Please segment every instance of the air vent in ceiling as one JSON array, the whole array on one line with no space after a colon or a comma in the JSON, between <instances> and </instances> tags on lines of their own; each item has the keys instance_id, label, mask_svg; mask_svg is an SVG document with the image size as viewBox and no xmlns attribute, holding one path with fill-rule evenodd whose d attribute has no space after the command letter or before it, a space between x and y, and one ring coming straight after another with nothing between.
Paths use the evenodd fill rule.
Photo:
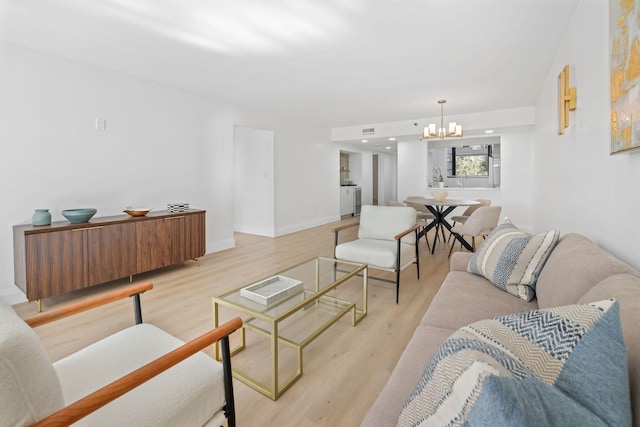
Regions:
<instances>
[{"instance_id":1,"label":"air vent in ceiling","mask_svg":"<svg viewBox=\"0 0 640 427\"><path fill-rule=\"evenodd\" d=\"M362 129L362 135L373 135L375 132L374 128L365 128L367 129Z\"/></svg>"}]
</instances>

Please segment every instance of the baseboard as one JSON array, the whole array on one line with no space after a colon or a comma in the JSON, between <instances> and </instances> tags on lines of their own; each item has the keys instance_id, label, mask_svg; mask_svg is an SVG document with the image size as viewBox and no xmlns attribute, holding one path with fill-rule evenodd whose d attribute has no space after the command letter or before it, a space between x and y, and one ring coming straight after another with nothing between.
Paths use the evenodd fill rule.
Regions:
<instances>
[{"instance_id":1,"label":"baseboard","mask_svg":"<svg viewBox=\"0 0 640 427\"><path fill-rule=\"evenodd\" d=\"M270 229L263 228L259 228L247 226L242 226L234 225L234 232L257 235L261 236L270 237L275 237L274 230Z\"/></svg>"},{"instance_id":2,"label":"baseboard","mask_svg":"<svg viewBox=\"0 0 640 427\"><path fill-rule=\"evenodd\" d=\"M235 241L232 237L231 239L220 240L213 242L207 242L206 249L206 254L214 253L217 252L235 247Z\"/></svg>"},{"instance_id":3,"label":"baseboard","mask_svg":"<svg viewBox=\"0 0 640 427\"><path fill-rule=\"evenodd\" d=\"M341 217L338 215L323 218L319 218L308 221L302 223L290 225L285 227L279 228L276 231L276 236L280 236L308 229L314 227L322 225L333 222L340 221Z\"/></svg>"}]
</instances>

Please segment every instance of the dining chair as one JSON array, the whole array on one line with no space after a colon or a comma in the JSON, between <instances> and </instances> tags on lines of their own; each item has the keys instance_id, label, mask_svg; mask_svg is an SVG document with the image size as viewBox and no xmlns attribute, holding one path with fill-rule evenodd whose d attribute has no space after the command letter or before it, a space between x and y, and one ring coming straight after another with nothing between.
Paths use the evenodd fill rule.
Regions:
<instances>
[{"instance_id":1,"label":"dining chair","mask_svg":"<svg viewBox=\"0 0 640 427\"><path fill-rule=\"evenodd\" d=\"M435 216L431 213L425 205L423 196L410 196L406 198L407 202L406 205L415 208L417 212L417 217L419 222L421 226L425 229L430 222L435 220ZM426 243L430 251L431 249L426 233L424 233ZM438 238L436 229L436 234L434 239ZM416 202L412 202L412 200L416 200Z\"/></svg>"},{"instance_id":2,"label":"dining chair","mask_svg":"<svg viewBox=\"0 0 640 427\"><path fill-rule=\"evenodd\" d=\"M396 284L396 304L399 300L400 272L412 264L416 264L418 280L420 278L418 242L417 237L419 227L416 223L416 209L409 207L364 205L362 208L359 222L344 225L333 229L334 235L334 259L366 264L373 269L395 272L395 281L370 275L368 278ZM357 239L339 244L339 232L358 225L358 234Z\"/></svg>"},{"instance_id":3,"label":"dining chair","mask_svg":"<svg viewBox=\"0 0 640 427\"><path fill-rule=\"evenodd\" d=\"M453 221L452 225L454 226L458 223L465 223L471 214L481 207L486 206L491 206L491 200L487 199L474 199L480 203L480 204L470 206L464 211L462 215L452 216L451 219ZM450 241L452 235L450 233L448 241Z\"/></svg>"},{"instance_id":4,"label":"dining chair","mask_svg":"<svg viewBox=\"0 0 640 427\"><path fill-rule=\"evenodd\" d=\"M464 236L471 236L472 242L472 252L475 252L475 236L486 236L497 226L502 208L501 206L482 206L476 210L466 219L464 223L459 223L453 226L451 230L452 234L457 238L451 245L449 256L450 257L456 242L459 238L464 239Z\"/></svg>"}]
</instances>

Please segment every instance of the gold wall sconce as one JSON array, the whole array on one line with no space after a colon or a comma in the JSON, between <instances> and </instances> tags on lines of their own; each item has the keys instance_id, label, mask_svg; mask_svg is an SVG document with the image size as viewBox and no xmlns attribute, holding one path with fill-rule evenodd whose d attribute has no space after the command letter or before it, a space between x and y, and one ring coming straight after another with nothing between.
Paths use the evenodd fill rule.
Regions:
<instances>
[{"instance_id":1,"label":"gold wall sconce","mask_svg":"<svg viewBox=\"0 0 640 427\"><path fill-rule=\"evenodd\" d=\"M570 87L570 66L566 65L558 77L558 92L559 108L558 113L559 123L558 134L560 135L564 134L564 129L570 125L570 111L576 110L577 96L577 91L576 87Z\"/></svg>"}]
</instances>

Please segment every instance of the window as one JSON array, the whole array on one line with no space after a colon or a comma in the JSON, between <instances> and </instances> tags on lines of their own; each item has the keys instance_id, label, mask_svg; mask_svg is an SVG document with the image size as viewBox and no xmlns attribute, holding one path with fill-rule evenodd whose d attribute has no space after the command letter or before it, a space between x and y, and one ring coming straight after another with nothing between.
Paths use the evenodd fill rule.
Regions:
<instances>
[{"instance_id":1,"label":"window","mask_svg":"<svg viewBox=\"0 0 640 427\"><path fill-rule=\"evenodd\" d=\"M492 157L492 145L474 145L470 146L451 147L447 149L447 174L451 177L465 176L470 177L489 177L489 158Z\"/></svg>"}]
</instances>

